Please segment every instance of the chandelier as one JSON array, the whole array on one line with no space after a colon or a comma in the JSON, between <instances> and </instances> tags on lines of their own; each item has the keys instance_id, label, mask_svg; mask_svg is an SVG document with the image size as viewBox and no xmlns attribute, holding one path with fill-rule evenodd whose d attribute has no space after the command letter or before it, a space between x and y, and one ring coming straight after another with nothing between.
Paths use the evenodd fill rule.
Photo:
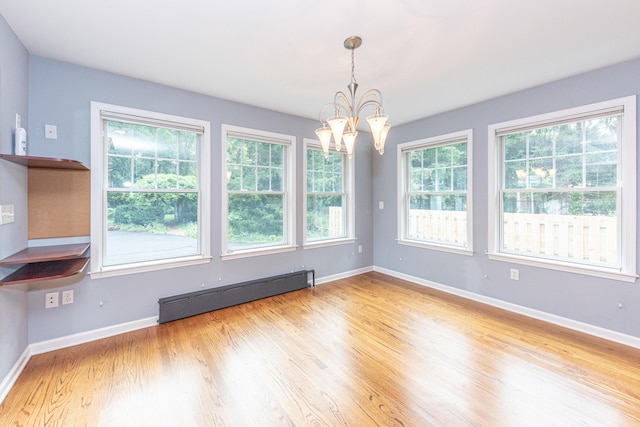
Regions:
<instances>
[{"instance_id":1,"label":"chandelier","mask_svg":"<svg viewBox=\"0 0 640 427\"><path fill-rule=\"evenodd\" d=\"M336 152L341 151L343 140L349 158L351 158L355 144L360 113L366 106L374 109L374 114L366 117L370 127L374 142L374 148L382 155L390 126L387 122L388 115L384 114L382 103L382 93L376 89L371 89L364 93L356 104L356 93L358 86L355 77L354 51L361 45L362 39L357 36L347 38L344 42L344 48L351 50L351 81L348 86L350 97L340 90L334 95L334 101L323 106L320 111L320 120L322 127L317 129L316 133L321 143L325 156L328 157L332 135ZM323 114L328 107L333 107L334 116L324 120Z\"/></svg>"}]
</instances>

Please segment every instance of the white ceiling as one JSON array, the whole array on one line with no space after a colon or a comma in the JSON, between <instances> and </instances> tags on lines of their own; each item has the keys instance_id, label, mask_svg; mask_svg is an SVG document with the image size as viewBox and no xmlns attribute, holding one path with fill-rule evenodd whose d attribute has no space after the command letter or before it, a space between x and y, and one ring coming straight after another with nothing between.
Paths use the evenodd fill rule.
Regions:
<instances>
[{"instance_id":1,"label":"white ceiling","mask_svg":"<svg viewBox=\"0 0 640 427\"><path fill-rule=\"evenodd\" d=\"M640 0L237 0L0 0L0 12L31 54L61 60L304 117L317 118L320 107L331 100L336 90L345 90L350 78L350 52L343 47L344 38L355 34L363 38L363 45L355 51L355 72L360 94L373 87L381 89L392 126L640 56Z\"/></svg>"}]
</instances>

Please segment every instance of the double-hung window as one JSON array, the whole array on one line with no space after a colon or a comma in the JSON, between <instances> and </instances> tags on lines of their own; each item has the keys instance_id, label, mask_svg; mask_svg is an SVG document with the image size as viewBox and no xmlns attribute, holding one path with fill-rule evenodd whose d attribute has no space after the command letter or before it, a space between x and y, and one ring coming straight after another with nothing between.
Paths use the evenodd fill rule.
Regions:
<instances>
[{"instance_id":1,"label":"double-hung window","mask_svg":"<svg viewBox=\"0 0 640 427\"><path fill-rule=\"evenodd\" d=\"M92 277L96 277L165 268L209 261L210 257L210 131L208 122L147 111L93 102L91 106L92 137L91 154L92 204L91 211Z\"/></svg>"},{"instance_id":2,"label":"double-hung window","mask_svg":"<svg viewBox=\"0 0 640 427\"><path fill-rule=\"evenodd\" d=\"M294 184L295 168L295 137L286 135L231 126L222 125L223 184L222 189L223 200L222 217L222 256L228 258L257 255L291 250L295 249L295 188Z\"/></svg>"},{"instance_id":3,"label":"double-hung window","mask_svg":"<svg viewBox=\"0 0 640 427\"><path fill-rule=\"evenodd\" d=\"M636 239L636 103L635 96L619 99L519 120L496 124L489 127L490 180L489 185L490 230L489 241L489 255L493 258L622 280L635 280Z\"/></svg>"},{"instance_id":4,"label":"double-hung window","mask_svg":"<svg viewBox=\"0 0 640 427\"><path fill-rule=\"evenodd\" d=\"M398 237L399 243L471 255L472 251L472 164L472 130L466 130L398 145L398 219Z\"/></svg>"},{"instance_id":5,"label":"double-hung window","mask_svg":"<svg viewBox=\"0 0 640 427\"><path fill-rule=\"evenodd\" d=\"M353 159L348 159L346 152L329 152L326 157L318 141L304 139L305 153L304 161L305 171L304 179L305 197L304 201L305 223L305 245L319 245L352 242L354 237L353 180Z\"/></svg>"}]
</instances>

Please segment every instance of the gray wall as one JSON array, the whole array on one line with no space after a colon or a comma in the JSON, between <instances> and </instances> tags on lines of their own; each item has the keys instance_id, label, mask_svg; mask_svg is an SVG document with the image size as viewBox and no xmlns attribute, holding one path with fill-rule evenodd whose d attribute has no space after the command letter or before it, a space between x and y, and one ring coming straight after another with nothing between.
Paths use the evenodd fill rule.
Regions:
<instances>
[{"instance_id":1,"label":"gray wall","mask_svg":"<svg viewBox=\"0 0 640 427\"><path fill-rule=\"evenodd\" d=\"M28 61L29 54L0 14L0 153L13 153L13 135L16 112L22 116L23 127L27 125ZM28 341L27 329L28 321L26 286L0 287L0 383L25 349ZM15 223L0 226L0 258L3 258L23 248L27 241L26 192L27 174L24 167L2 160L0 164L0 204L14 204L16 215ZM13 270L0 267L0 278Z\"/></svg>"},{"instance_id":2,"label":"gray wall","mask_svg":"<svg viewBox=\"0 0 640 427\"><path fill-rule=\"evenodd\" d=\"M315 138L314 130L319 126L315 121L231 102L53 60L31 56L29 68L29 149L31 154L76 159L90 165L90 100L184 116L210 121L212 137L212 260L209 264L108 278L92 279L87 276L78 282L56 281L34 287L29 293L29 339L31 343L153 316L158 314L158 298L201 289L202 284L213 287L306 268L315 270L318 278L372 266L373 259L371 197L371 152L367 134L362 134L357 146L356 161L356 243L311 249L298 248L295 252L224 261L220 260L221 200L221 174L215 172L221 169L220 137L222 123L297 136L297 241L302 243L302 145L304 137ZM75 304L44 310L44 293L51 289L63 290L74 288ZM57 124L58 140L45 140L44 124ZM357 244L363 244L363 253L357 253Z\"/></svg>"},{"instance_id":3,"label":"gray wall","mask_svg":"<svg viewBox=\"0 0 640 427\"><path fill-rule=\"evenodd\" d=\"M490 260L484 253L488 243L487 190L488 175L487 166L487 126L490 124L640 93L640 60L636 60L584 74L432 117L393 128L384 157L373 157L373 202L385 201L385 210L374 210L374 265L420 278L604 328L640 337L640 286L636 283L622 282ZM473 128L473 193L474 253L472 257L400 245L396 242L397 206L396 192L397 178L397 144L469 128ZM508 279L511 266L520 270L520 281ZM620 302L624 308L617 308Z\"/></svg>"}]
</instances>

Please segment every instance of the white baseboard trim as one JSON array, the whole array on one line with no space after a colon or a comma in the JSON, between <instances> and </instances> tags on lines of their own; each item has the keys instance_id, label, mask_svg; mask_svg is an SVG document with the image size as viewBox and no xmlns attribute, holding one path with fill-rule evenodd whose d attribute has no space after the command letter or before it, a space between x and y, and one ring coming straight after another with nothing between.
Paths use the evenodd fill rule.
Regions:
<instances>
[{"instance_id":1,"label":"white baseboard trim","mask_svg":"<svg viewBox=\"0 0 640 427\"><path fill-rule=\"evenodd\" d=\"M29 346L32 355L39 354L59 349L89 342L152 326L156 326L158 321L158 315L146 318L93 330L70 335L41 342L33 343Z\"/></svg>"},{"instance_id":2,"label":"white baseboard trim","mask_svg":"<svg viewBox=\"0 0 640 427\"><path fill-rule=\"evenodd\" d=\"M2 403L28 362L32 354L28 345L21 355L12 367L6 376L0 384L0 404Z\"/></svg>"},{"instance_id":3,"label":"white baseboard trim","mask_svg":"<svg viewBox=\"0 0 640 427\"><path fill-rule=\"evenodd\" d=\"M340 273L328 276L324 276L320 278L316 278L316 285L330 282L351 277L369 272L374 271L374 266L369 266L358 269Z\"/></svg>"},{"instance_id":4,"label":"white baseboard trim","mask_svg":"<svg viewBox=\"0 0 640 427\"><path fill-rule=\"evenodd\" d=\"M460 289L441 284L381 267L374 266L373 271L379 272L391 276L458 296L508 311L546 322L569 329L621 344L638 349L640 349L640 338L585 323L537 310Z\"/></svg>"}]
</instances>

